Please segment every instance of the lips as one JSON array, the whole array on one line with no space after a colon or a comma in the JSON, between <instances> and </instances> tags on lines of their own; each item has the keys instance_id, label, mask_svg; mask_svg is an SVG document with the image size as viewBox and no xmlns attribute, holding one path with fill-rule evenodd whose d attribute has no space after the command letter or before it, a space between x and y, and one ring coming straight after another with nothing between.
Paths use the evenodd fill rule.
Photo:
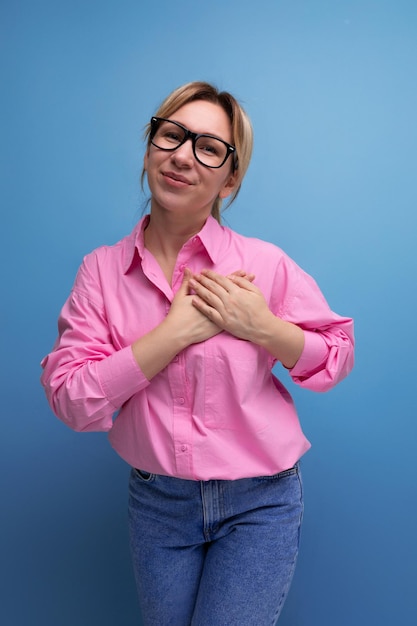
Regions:
<instances>
[{"instance_id":1,"label":"lips","mask_svg":"<svg viewBox=\"0 0 417 626\"><path fill-rule=\"evenodd\" d=\"M173 181L187 185L191 185L193 184L190 180L178 173L170 171L166 172L163 172L163 176Z\"/></svg>"}]
</instances>

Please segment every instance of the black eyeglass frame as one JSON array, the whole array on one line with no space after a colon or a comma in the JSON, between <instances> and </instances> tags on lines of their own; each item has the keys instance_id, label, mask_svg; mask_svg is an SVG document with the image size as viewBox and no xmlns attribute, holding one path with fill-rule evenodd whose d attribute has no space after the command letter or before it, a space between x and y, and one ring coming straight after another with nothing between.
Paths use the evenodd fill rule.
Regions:
<instances>
[{"instance_id":1,"label":"black eyeglass frame","mask_svg":"<svg viewBox=\"0 0 417 626\"><path fill-rule=\"evenodd\" d=\"M205 133L194 133L181 124L169 119L153 116L150 121L151 129L149 139L153 146L161 150L168 151L175 151L189 139L191 139L193 152L195 158L200 164L208 168L217 169L223 166L226 162L229 156L232 154L234 155L233 163L234 171L237 170L238 164L237 154L235 146L228 143L216 136ZM201 137L206 137L214 139L224 144L227 150L225 157L221 164L216 166L207 164L202 162L197 155L195 147L196 141ZM172 148L163 148L157 145L153 142L153 138L155 135L160 122L168 122L181 128L184 133L184 137L178 145Z\"/></svg>"}]
</instances>

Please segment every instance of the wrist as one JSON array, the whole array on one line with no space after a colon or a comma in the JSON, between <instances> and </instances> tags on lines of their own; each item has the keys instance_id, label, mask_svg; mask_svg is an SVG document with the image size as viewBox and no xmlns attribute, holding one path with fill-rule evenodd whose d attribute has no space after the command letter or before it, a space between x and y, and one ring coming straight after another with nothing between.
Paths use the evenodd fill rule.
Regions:
<instances>
[{"instance_id":1,"label":"wrist","mask_svg":"<svg viewBox=\"0 0 417 626\"><path fill-rule=\"evenodd\" d=\"M183 350L191 344L189 332L183 323L173 322L168 315L161 323L158 330L161 332L161 338L169 351L174 356Z\"/></svg>"},{"instance_id":2,"label":"wrist","mask_svg":"<svg viewBox=\"0 0 417 626\"><path fill-rule=\"evenodd\" d=\"M294 324L281 319L270 312L270 316L265 319L265 323L260 326L253 341L268 351L287 368L290 369L296 364L301 355L304 348L304 332L301 328Z\"/></svg>"}]
</instances>

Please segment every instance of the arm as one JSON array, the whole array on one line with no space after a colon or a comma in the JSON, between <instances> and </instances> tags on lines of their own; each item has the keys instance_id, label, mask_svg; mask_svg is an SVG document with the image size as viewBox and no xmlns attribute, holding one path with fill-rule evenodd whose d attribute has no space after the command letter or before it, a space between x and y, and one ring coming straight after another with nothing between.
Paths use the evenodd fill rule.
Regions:
<instances>
[{"instance_id":1,"label":"arm","mask_svg":"<svg viewBox=\"0 0 417 626\"><path fill-rule=\"evenodd\" d=\"M272 356L290 370L290 375L297 384L316 391L326 391L343 379L353 367L353 321L349 318L344 318L331 311L315 281L286 256L274 280L276 296L272 297L272 302L268 304L260 291L240 277L222 277L214 272L204 271L194 277L190 284L197 293L193 304L217 324L235 336L252 341L268 350Z\"/></svg>"},{"instance_id":2,"label":"arm","mask_svg":"<svg viewBox=\"0 0 417 626\"><path fill-rule=\"evenodd\" d=\"M175 296L168 314L161 324L135 341L132 345L132 351L137 364L149 381L160 371L168 365L175 356L189 345L201 342L221 332L221 328L193 306L193 297L189 294L190 290L189 282L191 277L191 272L186 268L181 286Z\"/></svg>"},{"instance_id":3,"label":"arm","mask_svg":"<svg viewBox=\"0 0 417 626\"><path fill-rule=\"evenodd\" d=\"M160 371L167 366L176 355L191 344L198 343L206 340L222 331L222 327L194 306L194 297L190 295L192 274L186 267L181 286L175 296L168 314L161 324L148 333L137 339L132 346L132 350L137 363L149 381ZM255 275L239 270L232 274L231 278L244 278L246 283L250 284Z\"/></svg>"},{"instance_id":4,"label":"arm","mask_svg":"<svg viewBox=\"0 0 417 626\"><path fill-rule=\"evenodd\" d=\"M191 343L196 343L222 331L192 306L188 283L189 272L185 274L183 282L175 297L168 315L162 323L130 345L118 350L113 343L94 262L88 256L79 270L72 293L62 309L59 319L59 337L51 353L43 359L42 366L44 370L41 379L50 405L55 414L71 428L78 431L108 431L112 427L114 413L135 394L143 390L150 384L150 380L170 362L175 355Z\"/></svg>"},{"instance_id":5,"label":"arm","mask_svg":"<svg viewBox=\"0 0 417 626\"><path fill-rule=\"evenodd\" d=\"M204 271L189 282L197 294L193 301L194 306L220 327L237 337L259 345L264 348L276 359L289 369L296 364L302 353L304 346L304 333L298 326L275 316L269 308L261 291L248 280L240 276L232 275L225 277L210 271Z\"/></svg>"},{"instance_id":6,"label":"arm","mask_svg":"<svg viewBox=\"0 0 417 626\"><path fill-rule=\"evenodd\" d=\"M145 388L150 383L135 363L130 345L117 351L113 344L103 307L92 287L89 293L83 289L89 284L87 268L83 267L79 271L75 286L63 307L58 320L59 336L51 352L40 362L43 369L41 379L49 404L56 415L71 428L78 431L108 431L112 426L114 413L134 394Z\"/></svg>"}]
</instances>

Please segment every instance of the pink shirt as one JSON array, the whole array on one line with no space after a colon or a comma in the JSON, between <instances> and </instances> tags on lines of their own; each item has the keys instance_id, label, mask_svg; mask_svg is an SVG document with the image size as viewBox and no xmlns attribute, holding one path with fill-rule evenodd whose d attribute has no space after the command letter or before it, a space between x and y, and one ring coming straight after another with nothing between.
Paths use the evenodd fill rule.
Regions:
<instances>
[{"instance_id":1,"label":"pink shirt","mask_svg":"<svg viewBox=\"0 0 417 626\"><path fill-rule=\"evenodd\" d=\"M353 364L353 321L332 312L314 281L276 246L256 239L246 238L219 224L211 216L201 231L184 245L178 256L171 287L151 253L144 247L143 228L147 221L145 216L128 237L112 246L103 246L86 256L78 272L74 286L59 318L59 336L51 353L42 360L42 383L53 411L70 427L79 431L108 431L111 445L132 466L151 472L195 480L230 479L274 474L292 466L310 446L301 429L291 396L271 371L275 360L265 349L224 332L202 343L191 345L176 356L169 365L150 381L143 374L133 356L131 344L162 321L180 284L185 266L196 273L207 267L225 275L239 269L256 274L255 283L261 290L275 315L301 326L305 335L305 347L299 360L290 373L295 383L315 391L326 391L347 375Z\"/></svg>"}]
</instances>

